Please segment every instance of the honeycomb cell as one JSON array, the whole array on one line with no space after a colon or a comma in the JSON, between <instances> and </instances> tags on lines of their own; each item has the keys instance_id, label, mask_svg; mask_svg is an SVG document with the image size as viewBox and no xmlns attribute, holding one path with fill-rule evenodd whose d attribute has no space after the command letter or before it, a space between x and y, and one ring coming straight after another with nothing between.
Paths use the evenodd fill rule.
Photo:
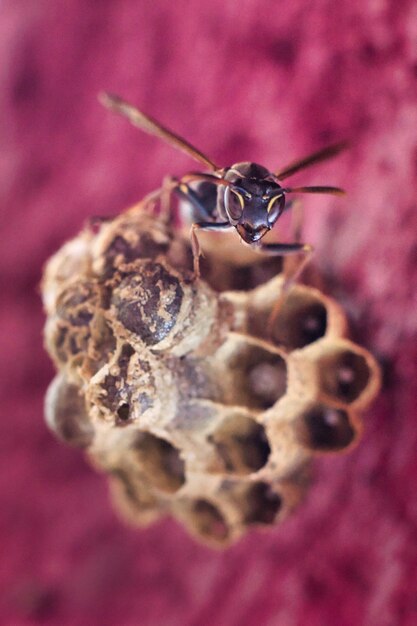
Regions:
<instances>
[{"instance_id":1,"label":"honeycomb cell","mask_svg":"<svg viewBox=\"0 0 417 626\"><path fill-rule=\"evenodd\" d=\"M298 434L301 442L311 450L320 452L331 451L338 451L347 448L354 440L356 435L355 430L351 424L348 413L344 410L337 409L323 405L315 405L305 412L300 418L297 425Z\"/></svg>"},{"instance_id":2,"label":"honeycomb cell","mask_svg":"<svg viewBox=\"0 0 417 626\"><path fill-rule=\"evenodd\" d=\"M185 482L185 467L184 462L181 458L178 449L165 440L147 432L140 432L132 445L132 449L137 460L140 470L143 474L148 482L155 488L167 493L174 493L179 490Z\"/></svg>"},{"instance_id":3,"label":"honeycomb cell","mask_svg":"<svg viewBox=\"0 0 417 626\"><path fill-rule=\"evenodd\" d=\"M119 486L122 491L124 496L129 502L140 510L157 507L157 501L148 488L136 478L136 480L126 469L120 468L112 468L109 473L112 478L116 479Z\"/></svg>"},{"instance_id":4,"label":"honeycomb cell","mask_svg":"<svg viewBox=\"0 0 417 626\"><path fill-rule=\"evenodd\" d=\"M203 498L194 501L190 504L185 504L186 510L185 517L187 523L192 530L205 541L217 543L223 543L229 538L229 528L222 514L214 504Z\"/></svg>"},{"instance_id":5,"label":"honeycomb cell","mask_svg":"<svg viewBox=\"0 0 417 626\"><path fill-rule=\"evenodd\" d=\"M64 373L57 375L49 386L45 402L45 410L46 422L49 427L59 439L71 446L85 448L91 444L94 438L94 429L89 418L84 396L78 386L68 381Z\"/></svg>"},{"instance_id":6,"label":"honeycomb cell","mask_svg":"<svg viewBox=\"0 0 417 626\"><path fill-rule=\"evenodd\" d=\"M233 381L228 383L228 387L225 391L225 401L237 404L243 403L250 408L264 410L270 408L286 393L287 381L287 371L285 359L277 352L269 350L262 345L238 339L225 344L225 350L221 350L218 355L219 360L224 358ZM229 380L225 376L225 381Z\"/></svg>"},{"instance_id":7,"label":"honeycomb cell","mask_svg":"<svg viewBox=\"0 0 417 626\"><path fill-rule=\"evenodd\" d=\"M253 484L247 489L246 496L246 505L243 506L244 514L244 521L248 524L273 524L280 510L282 503L281 497L276 493L268 483L264 482L258 482Z\"/></svg>"},{"instance_id":8,"label":"honeycomb cell","mask_svg":"<svg viewBox=\"0 0 417 626\"><path fill-rule=\"evenodd\" d=\"M262 354L259 359L246 373L247 377L248 387L256 401L254 405L264 409L271 407L285 394L286 388L286 365L284 359L278 356L272 359L266 357Z\"/></svg>"},{"instance_id":9,"label":"honeycomb cell","mask_svg":"<svg viewBox=\"0 0 417 626\"><path fill-rule=\"evenodd\" d=\"M90 274L91 264L91 250L94 239L94 235L89 229L85 229L75 238L66 243L48 262L45 269L41 284L43 297L44 306L48 314L54 314L56 310L57 299L65 288L75 280Z\"/></svg>"},{"instance_id":10,"label":"honeycomb cell","mask_svg":"<svg viewBox=\"0 0 417 626\"><path fill-rule=\"evenodd\" d=\"M166 233L159 229L155 229L147 231L138 232L134 222L126 220L122 222L116 222L108 226L105 230L105 236L100 242L99 257L96 261L96 267L100 273L109 276L117 269L124 264L128 264L138 259L153 259L167 252L170 244L170 240Z\"/></svg>"},{"instance_id":11,"label":"honeycomb cell","mask_svg":"<svg viewBox=\"0 0 417 626\"><path fill-rule=\"evenodd\" d=\"M255 482L237 483L230 489L231 495L240 512L241 521L245 526L258 525L269 525L274 524L282 506L282 499L275 489L274 486L265 481L253 481Z\"/></svg>"},{"instance_id":12,"label":"honeycomb cell","mask_svg":"<svg viewBox=\"0 0 417 626\"><path fill-rule=\"evenodd\" d=\"M112 301L116 319L120 322L125 329L131 333L147 346L152 346L160 342L169 335L176 324L184 295L182 287L178 278L159 263L151 263L147 261L137 265L135 271L123 277L121 281L113 290Z\"/></svg>"},{"instance_id":13,"label":"honeycomb cell","mask_svg":"<svg viewBox=\"0 0 417 626\"><path fill-rule=\"evenodd\" d=\"M107 470L109 474L111 493L115 506L122 514L125 520L134 525L144 526L149 524L156 520L160 515L161 506L159 500L146 484L134 473L129 468L119 467L112 467Z\"/></svg>"},{"instance_id":14,"label":"honeycomb cell","mask_svg":"<svg viewBox=\"0 0 417 626\"><path fill-rule=\"evenodd\" d=\"M371 377L371 373L366 358L352 350L344 349L339 348L330 353L325 355L319 359L318 368L320 387L323 392L341 402L349 404L357 400L367 386Z\"/></svg>"},{"instance_id":15,"label":"honeycomb cell","mask_svg":"<svg viewBox=\"0 0 417 626\"><path fill-rule=\"evenodd\" d=\"M54 313L50 317L46 326L45 338L47 347L57 363L62 365L71 362L78 366L82 365L88 357L92 336L92 327L95 316L100 307L100 290L98 284L87 279L64 284L62 291L57 292Z\"/></svg>"},{"instance_id":16,"label":"honeycomb cell","mask_svg":"<svg viewBox=\"0 0 417 626\"><path fill-rule=\"evenodd\" d=\"M281 345L290 350L304 347L309 344L321 338L326 334L328 317L326 307L322 300L313 294L306 291L298 291L294 289L283 302L277 312L272 311L271 328L271 337L273 342L278 345Z\"/></svg>"},{"instance_id":17,"label":"honeycomb cell","mask_svg":"<svg viewBox=\"0 0 417 626\"><path fill-rule=\"evenodd\" d=\"M103 412L109 416L114 418L115 423L125 423L130 417L130 412L121 407L129 407L130 399L132 391L128 381L128 370L131 358L134 353L133 347L126 343L120 344L117 352L111 360L108 368L105 366L95 379L95 383L93 387L87 390L87 399L96 406Z\"/></svg>"},{"instance_id":18,"label":"honeycomb cell","mask_svg":"<svg viewBox=\"0 0 417 626\"><path fill-rule=\"evenodd\" d=\"M137 353L129 343L119 342L118 348L114 355L110 358L109 363L94 375L86 386L86 398L93 412L100 418L112 422L119 428L136 424L142 425L148 411L154 410L157 399L156 385L157 386L156 376L159 372L153 369L154 357L148 353Z\"/></svg>"},{"instance_id":19,"label":"honeycomb cell","mask_svg":"<svg viewBox=\"0 0 417 626\"><path fill-rule=\"evenodd\" d=\"M224 419L209 438L209 440L215 447L219 455L223 461L227 472L239 475L243 475L256 472L267 464L270 453L270 447L264 427L253 419L243 415L234 415Z\"/></svg>"}]
</instances>

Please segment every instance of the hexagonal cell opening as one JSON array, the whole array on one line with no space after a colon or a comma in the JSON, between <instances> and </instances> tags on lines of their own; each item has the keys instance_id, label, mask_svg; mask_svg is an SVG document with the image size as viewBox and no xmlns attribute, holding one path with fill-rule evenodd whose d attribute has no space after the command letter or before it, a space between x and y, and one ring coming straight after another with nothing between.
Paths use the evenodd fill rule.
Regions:
<instances>
[{"instance_id":1,"label":"hexagonal cell opening","mask_svg":"<svg viewBox=\"0 0 417 626\"><path fill-rule=\"evenodd\" d=\"M327 327L327 309L321 300L317 297L310 293L293 291L289 294L276 315L272 312L273 317L272 322L271 337L274 343L284 346L289 349L294 349L301 348L319 339L325 335Z\"/></svg>"},{"instance_id":2,"label":"hexagonal cell opening","mask_svg":"<svg viewBox=\"0 0 417 626\"><path fill-rule=\"evenodd\" d=\"M223 461L227 472L239 475L245 475L258 471L267 463L270 452L270 447L264 427L251 418L243 415L234 415L224 419L208 439L215 447L219 455Z\"/></svg>"},{"instance_id":3,"label":"hexagonal cell opening","mask_svg":"<svg viewBox=\"0 0 417 626\"><path fill-rule=\"evenodd\" d=\"M272 406L286 393L287 379L287 369L285 360L279 355L254 345L248 343L236 352L229 366L235 377L234 402L244 404L250 408L266 410Z\"/></svg>"},{"instance_id":4,"label":"hexagonal cell opening","mask_svg":"<svg viewBox=\"0 0 417 626\"><path fill-rule=\"evenodd\" d=\"M122 403L118 408L116 412L117 413L117 417L122 423L128 421L130 416L130 407L128 403Z\"/></svg>"},{"instance_id":5,"label":"hexagonal cell opening","mask_svg":"<svg viewBox=\"0 0 417 626\"><path fill-rule=\"evenodd\" d=\"M157 501L155 497L144 485L137 481L133 480L133 478L127 470L120 468L112 468L110 471L110 475L116 479L118 487L122 492L124 496L132 506L135 506L138 510L142 510L157 507Z\"/></svg>"},{"instance_id":6,"label":"hexagonal cell opening","mask_svg":"<svg viewBox=\"0 0 417 626\"><path fill-rule=\"evenodd\" d=\"M282 505L282 499L267 482L254 482L247 486L243 494L242 501L243 519L245 523L249 525L254 524L259 524L268 525L274 523Z\"/></svg>"},{"instance_id":7,"label":"hexagonal cell opening","mask_svg":"<svg viewBox=\"0 0 417 626\"><path fill-rule=\"evenodd\" d=\"M342 402L351 403L357 400L368 384L370 377L370 371L365 358L361 355L346 349L339 349L330 354L320 358L318 366L320 387L323 392Z\"/></svg>"},{"instance_id":8,"label":"hexagonal cell opening","mask_svg":"<svg viewBox=\"0 0 417 626\"><path fill-rule=\"evenodd\" d=\"M162 491L169 493L175 493L185 482L185 469L184 462L180 457L178 449L165 440L146 432L142 432L136 438L132 446L136 458L139 464L139 468L149 484Z\"/></svg>"},{"instance_id":9,"label":"hexagonal cell opening","mask_svg":"<svg viewBox=\"0 0 417 626\"><path fill-rule=\"evenodd\" d=\"M341 450L349 446L353 441L355 437L355 431L350 422L348 414L346 411L333 408L322 405L316 405L300 416L297 426L298 434L301 442L307 447L315 451L334 451Z\"/></svg>"},{"instance_id":10,"label":"hexagonal cell opening","mask_svg":"<svg viewBox=\"0 0 417 626\"><path fill-rule=\"evenodd\" d=\"M187 518L190 525L198 535L205 539L217 542L224 542L229 537L229 528L223 516L216 506L207 500L203 499L196 499L191 505L187 513Z\"/></svg>"}]
</instances>

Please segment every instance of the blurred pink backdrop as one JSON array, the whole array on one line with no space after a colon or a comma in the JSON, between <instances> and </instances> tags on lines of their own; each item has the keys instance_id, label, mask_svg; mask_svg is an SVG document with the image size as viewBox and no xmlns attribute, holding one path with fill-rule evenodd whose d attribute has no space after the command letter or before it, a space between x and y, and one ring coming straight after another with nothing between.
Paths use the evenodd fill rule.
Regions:
<instances>
[{"instance_id":1,"label":"blurred pink backdrop","mask_svg":"<svg viewBox=\"0 0 417 626\"><path fill-rule=\"evenodd\" d=\"M147 626L412 626L417 623L417 393L417 204L417 9L412 0L214 1L78 0L3 0L0 6L0 102L1 318L0 527L0 622L8 625ZM365 418L365 435L359 447L348 456L322 458L315 463L315 483L304 505L294 517L268 533L255 532L222 554L197 545L170 519L139 532L123 526L111 509L104 479L87 466L81 453L64 447L47 431L43 419L43 395L54 371L42 345L43 316L38 287L44 261L92 215L115 215L158 185L165 174L180 174L196 164L101 108L95 96L103 89L119 93L183 135L221 164L252 159L274 169L327 143L348 137L353 149L337 159L298 176L304 184L327 183L346 187L347 199L317 198L305 200L304 239L316 246L315 260L330 290L348 310L356 339L373 352L385 366L385 390Z\"/></svg>"}]
</instances>

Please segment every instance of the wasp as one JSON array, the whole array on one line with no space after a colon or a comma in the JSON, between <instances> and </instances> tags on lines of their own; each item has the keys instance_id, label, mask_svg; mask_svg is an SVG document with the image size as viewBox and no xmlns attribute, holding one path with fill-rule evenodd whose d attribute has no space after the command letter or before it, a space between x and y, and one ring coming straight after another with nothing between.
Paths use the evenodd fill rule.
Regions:
<instances>
[{"instance_id":1,"label":"wasp","mask_svg":"<svg viewBox=\"0 0 417 626\"><path fill-rule=\"evenodd\" d=\"M200 248L196 231L227 231L234 228L243 242L259 252L271 255L283 256L299 253L310 255L313 249L310 245L297 242L291 243L266 243L261 240L272 229L283 212L292 205L286 199L289 194L305 193L342 195L344 191L338 187L328 186L314 186L288 187L283 185L282 181L299 171L336 155L346 147L346 141L328 146L292 163L276 172L272 172L263 166L252 162L241 162L228 167L221 167L187 141L118 96L107 93L101 93L98 98L103 105L128 119L132 124L148 134L158 137L203 165L210 172L190 172L179 178L170 177L166 178L161 189L169 194L173 192L192 206L191 242L194 261L194 274L199 277L199 264Z\"/></svg>"}]
</instances>

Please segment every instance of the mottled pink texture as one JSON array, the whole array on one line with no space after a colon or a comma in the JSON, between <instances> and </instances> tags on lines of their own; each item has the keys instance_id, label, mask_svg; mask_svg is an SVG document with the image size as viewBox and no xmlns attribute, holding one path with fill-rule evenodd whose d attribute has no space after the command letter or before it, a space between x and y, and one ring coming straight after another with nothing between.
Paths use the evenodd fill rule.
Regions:
<instances>
[{"instance_id":1,"label":"mottled pink texture","mask_svg":"<svg viewBox=\"0 0 417 626\"><path fill-rule=\"evenodd\" d=\"M417 217L415 188L417 175L417 9L412 0L357 0L227 1L65 0L3 0L0 6L0 162L2 307L0 317L2 410L0 444L0 542L0 622L8 625L101 626L415 626L417 622L417 393ZM195 544L173 520L137 532L119 523L109 504L105 480L88 467L80 452L65 448L48 433L43 421L43 395L54 371L42 347L42 314L38 286L43 262L92 215L114 215L160 184L162 176L196 168L194 163L99 107L95 94L102 88L120 93L187 137L219 163L251 159L274 168L329 141L347 137L354 141L350 153L293 179L305 182L345 185L348 199L316 198L306 201L304 237L317 247L316 263L326 277L327 288L342 301L353 321L355 337L383 361L387 373L385 390L367 416L364 440L352 454L317 461L314 487L298 514L271 532L253 534L221 554Z\"/></svg>"}]
</instances>

